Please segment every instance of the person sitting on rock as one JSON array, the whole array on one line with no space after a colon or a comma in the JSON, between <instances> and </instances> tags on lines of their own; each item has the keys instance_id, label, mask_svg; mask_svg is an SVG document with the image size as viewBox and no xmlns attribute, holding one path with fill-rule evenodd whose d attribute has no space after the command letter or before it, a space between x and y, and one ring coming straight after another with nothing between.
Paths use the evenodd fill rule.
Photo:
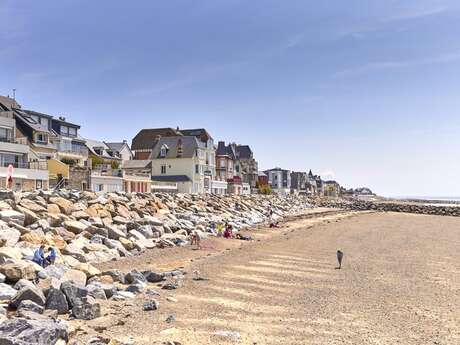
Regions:
<instances>
[{"instance_id":1,"label":"person sitting on rock","mask_svg":"<svg viewBox=\"0 0 460 345\"><path fill-rule=\"evenodd\" d=\"M57 255L56 251L54 247L50 247L49 249L49 253L47 257L46 258L46 264L49 265L53 265L55 262Z\"/></svg>"},{"instance_id":2,"label":"person sitting on rock","mask_svg":"<svg viewBox=\"0 0 460 345\"><path fill-rule=\"evenodd\" d=\"M220 223L218 223L216 228L217 234L218 237L222 237L224 232L223 225Z\"/></svg>"},{"instance_id":3,"label":"person sitting on rock","mask_svg":"<svg viewBox=\"0 0 460 345\"><path fill-rule=\"evenodd\" d=\"M45 247L46 246L42 245L34 252L33 260L32 261L43 267L45 267L45 258L44 254L45 252Z\"/></svg>"},{"instance_id":4,"label":"person sitting on rock","mask_svg":"<svg viewBox=\"0 0 460 345\"><path fill-rule=\"evenodd\" d=\"M227 223L226 228L224 232L224 237L227 238L232 238L233 236L233 232L232 225L231 225Z\"/></svg>"}]
</instances>

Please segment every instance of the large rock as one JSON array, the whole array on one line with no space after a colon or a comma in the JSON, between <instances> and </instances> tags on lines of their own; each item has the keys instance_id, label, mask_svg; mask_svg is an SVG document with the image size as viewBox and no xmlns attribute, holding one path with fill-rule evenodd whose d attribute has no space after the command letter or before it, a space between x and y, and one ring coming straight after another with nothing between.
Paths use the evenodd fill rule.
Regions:
<instances>
[{"instance_id":1,"label":"large rock","mask_svg":"<svg viewBox=\"0 0 460 345\"><path fill-rule=\"evenodd\" d=\"M68 269L63 275L60 279L61 283L67 281L71 281L81 285L84 286L86 285L87 277L86 273L81 271L82 270L74 269Z\"/></svg>"},{"instance_id":2,"label":"large rock","mask_svg":"<svg viewBox=\"0 0 460 345\"><path fill-rule=\"evenodd\" d=\"M6 222L11 222L9 221L16 223L20 225L24 225L25 216L23 213L13 210L4 210L0 211L0 219Z\"/></svg>"},{"instance_id":3,"label":"large rock","mask_svg":"<svg viewBox=\"0 0 460 345\"><path fill-rule=\"evenodd\" d=\"M16 296L11 300L10 305L15 308L17 308L22 301L29 300L34 302L40 306L44 306L46 301L46 299L42 292L39 288L35 287L26 286L17 292Z\"/></svg>"},{"instance_id":4,"label":"large rock","mask_svg":"<svg viewBox=\"0 0 460 345\"><path fill-rule=\"evenodd\" d=\"M48 200L53 204L55 204L58 206L62 213L63 213L67 215L71 214L72 210L73 203L70 201L61 197L52 197Z\"/></svg>"},{"instance_id":5,"label":"large rock","mask_svg":"<svg viewBox=\"0 0 460 345\"><path fill-rule=\"evenodd\" d=\"M132 284L140 282L141 283L146 283L147 281L143 274L136 270L132 270L131 272L127 273L125 277L125 281L129 284Z\"/></svg>"},{"instance_id":6,"label":"large rock","mask_svg":"<svg viewBox=\"0 0 460 345\"><path fill-rule=\"evenodd\" d=\"M91 320L97 318L101 316L101 310L100 305L94 298L90 296L86 296L78 300L72 309L72 314L75 318L85 320Z\"/></svg>"},{"instance_id":7,"label":"large rock","mask_svg":"<svg viewBox=\"0 0 460 345\"><path fill-rule=\"evenodd\" d=\"M101 285L96 283L94 284L90 284L86 286L86 287L88 291L88 295L96 299L106 300L107 298L106 294L104 290L101 286Z\"/></svg>"},{"instance_id":8,"label":"large rock","mask_svg":"<svg viewBox=\"0 0 460 345\"><path fill-rule=\"evenodd\" d=\"M112 277L113 281L115 282L119 282L123 284L127 283L126 282L126 275L121 271L116 269L113 269L105 271L101 274L106 275Z\"/></svg>"},{"instance_id":9,"label":"large rock","mask_svg":"<svg viewBox=\"0 0 460 345\"><path fill-rule=\"evenodd\" d=\"M47 208L48 212L49 213L53 214L57 214L61 213L61 211L58 205L54 204L48 204Z\"/></svg>"},{"instance_id":10,"label":"large rock","mask_svg":"<svg viewBox=\"0 0 460 345\"><path fill-rule=\"evenodd\" d=\"M67 341L68 339L68 332L67 325L61 321L56 321L50 318L42 318L38 320L22 318L13 318L0 323L0 345L56 345L60 340Z\"/></svg>"},{"instance_id":11,"label":"large rock","mask_svg":"<svg viewBox=\"0 0 460 345\"><path fill-rule=\"evenodd\" d=\"M0 283L0 301L8 301L12 299L17 293L17 290L12 287L9 285L4 283Z\"/></svg>"},{"instance_id":12,"label":"large rock","mask_svg":"<svg viewBox=\"0 0 460 345\"><path fill-rule=\"evenodd\" d=\"M21 250L17 248L11 247L1 247L0 250L0 264L4 263L9 259L17 260L21 260L23 256Z\"/></svg>"},{"instance_id":13,"label":"large rock","mask_svg":"<svg viewBox=\"0 0 460 345\"><path fill-rule=\"evenodd\" d=\"M59 289L51 288L48 292L46 300L45 307L47 309L53 310L57 310L58 314L67 314L69 311L69 307L65 294Z\"/></svg>"},{"instance_id":14,"label":"large rock","mask_svg":"<svg viewBox=\"0 0 460 345\"><path fill-rule=\"evenodd\" d=\"M109 226L108 228L107 226L108 233L108 237L111 239L118 240L121 238L125 238L126 236L126 234L121 230L114 226Z\"/></svg>"},{"instance_id":15,"label":"large rock","mask_svg":"<svg viewBox=\"0 0 460 345\"><path fill-rule=\"evenodd\" d=\"M25 311L25 310L40 314L42 314L44 310L44 307L39 305L36 303L30 300L22 300L19 304L17 310L20 311Z\"/></svg>"},{"instance_id":16,"label":"large rock","mask_svg":"<svg viewBox=\"0 0 460 345\"><path fill-rule=\"evenodd\" d=\"M16 229L12 228L7 228L5 229L0 229L0 243L3 243L3 246L12 247L18 242L21 235L20 231Z\"/></svg>"},{"instance_id":17,"label":"large rock","mask_svg":"<svg viewBox=\"0 0 460 345\"><path fill-rule=\"evenodd\" d=\"M102 272L92 265L87 263L82 263L77 266L74 268L81 271L88 277L96 276L102 274L100 273Z\"/></svg>"},{"instance_id":18,"label":"large rock","mask_svg":"<svg viewBox=\"0 0 460 345\"><path fill-rule=\"evenodd\" d=\"M4 265L0 265L0 272L5 275L8 281L15 282L21 279L27 279L32 280L36 278L36 270L34 264L23 261L17 261L17 262L2 264Z\"/></svg>"},{"instance_id":19,"label":"large rock","mask_svg":"<svg viewBox=\"0 0 460 345\"><path fill-rule=\"evenodd\" d=\"M34 245L39 246L46 243L47 241L45 237L41 232L42 231L31 231L21 236L21 241L23 241L34 244Z\"/></svg>"},{"instance_id":20,"label":"large rock","mask_svg":"<svg viewBox=\"0 0 460 345\"><path fill-rule=\"evenodd\" d=\"M88 228L88 225L85 224L79 221L74 221L70 220L64 222L64 227L71 232L78 234L84 231Z\"/></svg>"},{"instance_id":21,"label":"large rock","mask_svg":"<svg viewBox=\"0 0 460 345\"><path fill-rule=\"evenodd\" d=\"M52 277L57 279L61 279L64 275L66 273L67 269L68 268L63 265L57 264L53 265L50 265L45 268L38 274L40 278L44 279L48 277Z\"/></svg>"},{"instance_id":22,"label":"large rock","mask_svg":"<svg viewBox=\"0 0 460 345\"><path fill-rule=\"evenodd\" d=\"M23 225L26 226L28 226L36 222L40 219L38 215L34 212L30 210L23 207L18 206L17 209L17 210L23 214L24 214L24 221Z\"/></svg>"},{"instance_id":23,"label":"large rock","mask_svg":"<svg viewBox=\"0 0 460 345\"><path fill-rule=\"evenodd\" d=\"M47 211L47 209L35 202L31 200L27 199L22 199L19 204L20 205L25 208L34 212L40 212Z\"/></svg>"},{"instance_id":24,"label":"large rock","mask_svg":"<svg viewBox=\"0 0 460 345\"><path fill-rule=\"evenodd\" d=\"M156 283L161 282L166 279L165 278L164 275L160 273L156 273L151 271L150 271L143 272L143 273L147 281L151 283Z\"/></svg>"},{"instance_id":25,"label":"large rock","mask_svg":"<svg viewBox=\"0 0 460 345\"><path fill-rule=\"evenodd\" d=\"M61 290L64 294L65 295L70 307L74 308L73 307L78 301L84 297L88 296L88 290L83 286L74 282L70 281L66 281L61 284Z\"/></svg>"}]
</instances>

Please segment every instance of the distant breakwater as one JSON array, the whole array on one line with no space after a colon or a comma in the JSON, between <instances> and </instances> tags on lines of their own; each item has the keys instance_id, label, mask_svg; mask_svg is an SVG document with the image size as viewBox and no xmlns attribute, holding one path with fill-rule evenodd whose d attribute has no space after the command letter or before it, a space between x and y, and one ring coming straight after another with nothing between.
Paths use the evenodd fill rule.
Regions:
<instances>
[{"instance_id":1,"label":"distant breakwater","mask_svg":"<svg viewBox=\"0 0 460 345\"><path fill-rule=\"evenodd\" d=\"M369 211L369 210L385 212L395 212L410 213L431 215L454 216L460 217L460 206L445 206L447 205L438 206L431 204L415 203L392 201L391 202L385 201L371 201L355 199L334 199L322 198L312 201L313 204L320 207L337 208L360 211Z\"/></svg>"}]
</instances>

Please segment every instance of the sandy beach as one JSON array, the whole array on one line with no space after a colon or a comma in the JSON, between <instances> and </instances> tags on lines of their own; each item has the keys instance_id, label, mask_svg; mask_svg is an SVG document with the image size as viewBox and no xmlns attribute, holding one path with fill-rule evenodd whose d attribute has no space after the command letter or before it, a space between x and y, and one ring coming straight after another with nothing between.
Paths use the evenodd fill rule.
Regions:
<instances>
[{"instance_id":1,"label":"sandy beach","mask_svg":"<svg viewBox=\"0 0 460 345\"><path fill-rule=\"evenodd\" d=\"M131 300L120 302L106 301L103 305L103 317L89 322L72 321L72 326L78 330L74 339L84 340L96 335L109 339L131 340L136 344L162 344L167 340L185 345L194 344L404 344L460 344L460 267L458 263L458 250L460 243L460 218L389 213L362 213L334 211L291 221L278 230L259 228L249 233L256 239L249 243L241 241L212 238L204 241L202 250L194 250L190 247L151 251L139 257L104 264L99 268L142 269L147 268L159 270L182 268L188 272L183 287L172 291L160 290L160 310L153 312L142 312L142 303L150 298L142 294ZM345 253L343 269L336 269L336 251L339 247ZM199 281L193 280L194 275L207 279ZM173 314L175 321L165 322Z\"/></svg>"}]
</instances>

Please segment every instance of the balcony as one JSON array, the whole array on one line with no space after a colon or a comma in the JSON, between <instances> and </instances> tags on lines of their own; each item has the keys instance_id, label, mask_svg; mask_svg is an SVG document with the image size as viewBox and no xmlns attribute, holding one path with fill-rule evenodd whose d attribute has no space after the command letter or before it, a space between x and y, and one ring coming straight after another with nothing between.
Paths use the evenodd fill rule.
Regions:
<instances>
[{"instance_id":1,"label":"balcony","mask_svg":"<svg viewBox=\"0 0 460 345\"><path fill-rule=\"evenodd\" d=\"M24 169L47 170L48 169L46 161L26 162L13 162L5 161L0 159L0 167L6 168L10 165L11 165L15 168Z\"/></svg>"}]
</instances>

